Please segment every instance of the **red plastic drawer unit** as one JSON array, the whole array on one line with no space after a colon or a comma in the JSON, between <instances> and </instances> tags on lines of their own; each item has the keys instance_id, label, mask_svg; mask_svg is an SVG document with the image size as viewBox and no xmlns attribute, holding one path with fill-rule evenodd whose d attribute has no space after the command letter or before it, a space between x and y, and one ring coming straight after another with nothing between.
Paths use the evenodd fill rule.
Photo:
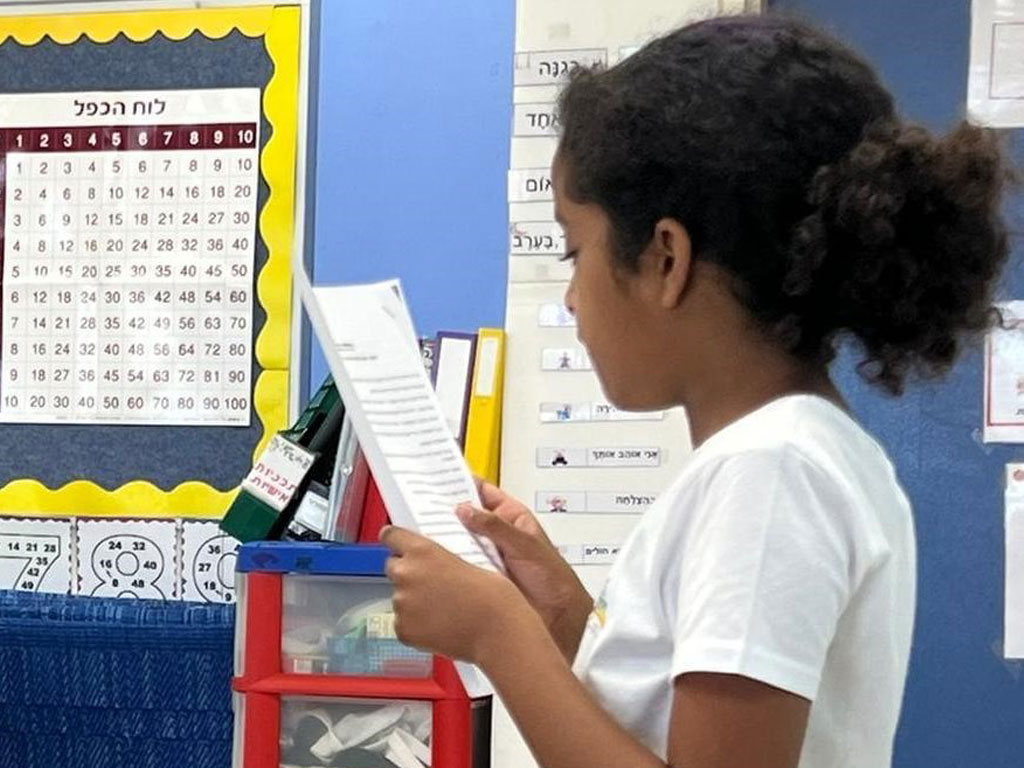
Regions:
<instances>
[{"instance_id":1,"label":"red plastic drawer unit","mask_svg":"<svg viewBox=\"0 0 1024 768\"><path fill-rule=\"evenodd\" d=\"M303 768L321 766L384 768L488 768L490 747L490 698L470 700L451 661L406 647L395 638L390 600L393 589L383 572L388 552L379 546L283 542L261 542L243 545L238 556L238 607L235 649L235 735L234 768Z\"/></svg>"}]
</instances>

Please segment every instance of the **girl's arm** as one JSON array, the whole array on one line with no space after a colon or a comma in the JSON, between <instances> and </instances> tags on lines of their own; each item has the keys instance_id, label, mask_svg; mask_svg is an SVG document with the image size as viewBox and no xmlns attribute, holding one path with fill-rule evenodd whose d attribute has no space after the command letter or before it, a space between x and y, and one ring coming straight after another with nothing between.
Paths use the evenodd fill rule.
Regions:
<instances>
[{"instance_id":1,"label":"girl's arm","mask_svg":"<svg viewBox=\"0 0 1024 768\"><path fill-rule=\"evenodd\" d=\"M472 567L424 538L407 530L388 528L381 539L397 555L389 561L388 572L395 585L396 632L405 643L476 663L492 682L542 768L657 768L666 763L633 737L596 703L577 678L538 613L534 611L514 585L502 576ZM807 700L746 678L715 674L686 674L677 679L668 748L668 765L679 768L796 768L809 708Z\"/></svg>"}]
</instances>

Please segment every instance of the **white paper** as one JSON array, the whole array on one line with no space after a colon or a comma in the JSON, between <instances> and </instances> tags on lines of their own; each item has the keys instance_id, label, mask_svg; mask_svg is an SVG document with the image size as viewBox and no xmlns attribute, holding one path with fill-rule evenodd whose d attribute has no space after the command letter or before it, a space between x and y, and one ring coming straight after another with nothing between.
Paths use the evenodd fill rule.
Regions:
<instances>
[{"instance_id":1,"label":"white paper","mask_svg":"<svg viewBox=\"0 0 1024 768\"><path fill-rule=\"evenodd\" d=\"M983 435L985 442L997 442L1016 443L1024 442L1024 301L1013 301L999 305L1003 318L1002 327L991 330L987 336L985 348L984 409L984 424Z\"/></svg>"},{"instance_id":2,"label":"white paper","mask_svg":"<svg viewBox=\"0 0 1024 768\"><path fill-rule=\"evenodd\" d=\"M470 535L453 512L460 502L480 503L474 482L424 370L419 350L405 330L408 309L390 282L369 285L313 287L300 275L304 303L322 345L333 375L393 522L417 530L471 563L492 570L501 562L494 545Z\"/></svg>"},{"instance_id":3,"label":"white paper","mask_svg":"<svg viewBox=\"0 0 1024 768\"><path fill-rule=\"evenodd\" d=\"M235 566L240 543L220 530L217 521L184 520L182 524L181 549L182 600L215 603L235 603Z\"/></svg>"},{"instance_id":4,"label":"white paper","mask_svg":"<svg viewBox=\"0 0 1024 768\"><path fill-rule=\"evenodd\" d=\"M1024 125L1024 0L973 0L968 88L968 113L973 122L994 127L1014 127Z\"/></svg>"},{"instance_id":5,"label":"white paper","mask_svg":"<svg viewBox=\"0 0 1024 768\"><path fill-rule=\"evenodd\" d=\"M78 594L100 597L128 597L170 600L180 598L176 582L178 543L177 522L168 520L80 519L77 523L78 537Z\"/></svg>"},{"instance_id":6,"label":"white paper","mask_svg":"<svg viewBox=\"0 0 1024 768\"><path fill-rule=\"evenodd\" d=\"M0 518L0 589L65 594L70 593L72 588L72 519Z\"/></svg>"},{"instance_id":7,"label":"white paper","mask_svg":"<svg viewBox=\"0 0 1024 768\"><path fill-rule=\"evenodd\" d=\"M333 375L392 520L399 525L414 529L479 567L495 570L500 559L493 544L469 534L453 512L460 502L480 503L474 482L424 370L418 348L405 330L409 311L391 282L352 286L312 287L299 275L305 305L322 345Z\"/></svg>"},{"instance_id":8,"label":"white paper","mask_svg":"<svg viewBox=\"0 0 1024 768\"><path fill-rule=\"evenodd\" d=\"M1024 658L1024 463L1007 464L1007 482L1005 496L1005 602L1004 657L1009 658Z\"/></svg>"}]
</instances>

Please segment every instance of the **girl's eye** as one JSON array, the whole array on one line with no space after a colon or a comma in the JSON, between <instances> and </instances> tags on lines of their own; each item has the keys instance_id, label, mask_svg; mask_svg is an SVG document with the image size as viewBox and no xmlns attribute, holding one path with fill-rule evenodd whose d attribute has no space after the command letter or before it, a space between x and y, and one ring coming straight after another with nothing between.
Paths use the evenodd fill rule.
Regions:
<instances>
[{"instance_id":1,"label":"girl's eye","mask_svg":"<svg viewBox=\"0 0 1024 768\"><path fill-rule=\"evenodd\" d=\"M560 262L570 261L575 264L577 257L578 251L572 250L558 257Z\"/></svg>"}]
</instances>

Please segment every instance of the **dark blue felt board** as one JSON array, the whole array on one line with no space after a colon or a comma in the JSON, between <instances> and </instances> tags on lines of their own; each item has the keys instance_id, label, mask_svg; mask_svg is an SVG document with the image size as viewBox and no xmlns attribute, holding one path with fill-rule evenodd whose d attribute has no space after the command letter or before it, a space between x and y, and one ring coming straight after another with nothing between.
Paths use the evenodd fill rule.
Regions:
<instances>
[{"instance_id":1,"label":"dark blue felt board","mask_svg":"<svg viewBox=\"0 0 1024 768\"><path fill-rule=\"evenodd\" d=\"M1024 446L986 445L981 442L983 376L981 352L970 352L943 383L915 386L899 401L877 394L858 380L853 371L854 354L851 350L837 367L838 378L856 413L887 447L914 504L919 550L919 585L917 623L902 722L896 741L895 768L961 768L965 766L1019 768L1024 762L1024 664L1002 659L1004 552L1003 493L1005 463L1024 460ZM965 114L970 26L970 0L776 0L774 8L796 12L833 29L873 60L908 118L946 131ZM1024 298L1024 260L1019 236L1015 235L1013 252L999 296L1004 299ZM1010 199L1007 211L1016 231L1024 213L1024 202L1018 193ZM1018 164L1024 163L1017 130L1007 136L1017 144L1014 153Z\"/></svg>"},{"instance_id":2,"label":"dark blue felt board","mask_svg":"<svg viewBox=\"0 0 1024 768\"><path fill-rule=\"evenodd\" d=\"M226 768L231 765L233 719L231 689L234 606L25 593L0 591L0 766L7 768L171 768Z\"/></svg>"},{"instance_id":3,"label":"dark blue felt board","mask_svg":"<svg viewBox=\"0 0 1024 768\"><path fill-rule=\"evenodd\" d=\"M0 427L0 486L18 478L35 478L53 489L75 479L87 479L109 489L140 478L168 490L185 481L203 481L223 490L236 486L250 468L253 452L263 433L262 424L253 410L250 427L54 425L5 424ZM0 45L0 93L107 90L224 88L231 87L265 87L274 72L262 38L249 38L236 31L221 39L210 39L197 32L182 41L172 41L159 34L140 44L120 35L108 43L95 43L85 37L66 46L45 38L34 46L24 46L10 39ZM256 235L256 276L268 258L265 243ZM257 334L265 322L265 313L256 301L252 326ZM260 211L270 193L261 177L258 199ZM264 145L272 130L265 118L260 129ZM254 383L261 370L253 358L252 378ZM85 514L89 510L68 510Z\"/></svg>"}]
</instances>

